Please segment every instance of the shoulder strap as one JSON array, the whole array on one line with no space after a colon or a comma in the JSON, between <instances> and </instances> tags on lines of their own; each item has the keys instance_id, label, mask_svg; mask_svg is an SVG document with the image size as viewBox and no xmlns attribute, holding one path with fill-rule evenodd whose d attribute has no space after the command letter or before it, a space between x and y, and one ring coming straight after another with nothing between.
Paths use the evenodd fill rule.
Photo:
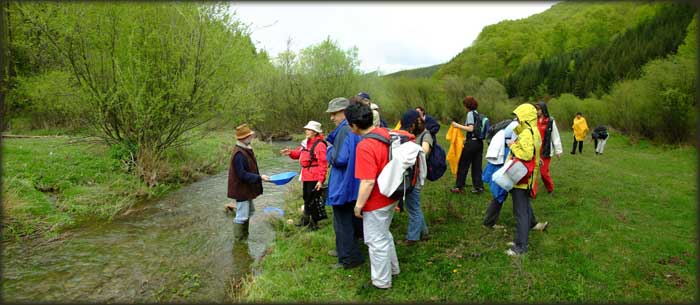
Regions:
<instances>
[{"instance_id":1,"label":"shoulder strap","mask_svg":"<svg viewBox=\"0 0 700 305\"><path fill-rule=\"evenodd\" d=\"M378 140L385 144L389 145L390 143L390 138L386 138L378 134L370 132L363 136L363 138L369 139L373 139Z\"/></svg>"},{"instance_id":2,"label":"shoulder strap","mask_svg":"<svg viewBox=\"0 0 700 305\"><path fill-rule=\"evenodd\" d=\"M387 145L388 149L388 154L389 160L392 160L392 147L390 138L386 138L378 134L369 132L371 133L369 133L363 136L363 138L368 139L374 139L379 141Z\"/></svg>"},{"instance_id":3,"label":"shoulder strap","mask_svg":"<svg viewBox=\"0 0 700 305\"><path fill-rule=\"evenodd\" d=\"M314 142L309 151L310 153L310 163L308 167L312 167L312 165L317 159L315 155L315 149L317 145L321 142L322 142L327 145L325 140L321 139L320 139L315 142Z\"/></svg>"}]
</instances>

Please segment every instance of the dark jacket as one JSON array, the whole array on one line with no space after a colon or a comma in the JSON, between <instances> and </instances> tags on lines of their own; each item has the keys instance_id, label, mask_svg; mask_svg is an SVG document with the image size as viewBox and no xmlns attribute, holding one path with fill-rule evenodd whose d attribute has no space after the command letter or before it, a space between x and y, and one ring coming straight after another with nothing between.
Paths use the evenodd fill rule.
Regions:
<instances>
[{"instance_id":1,"label":"dark jacket","mask_svg":"<svg viewBox=\"0 0 700 305\"><path fill-rule=\"evenodd\" d=\"M551 154L551 138L552 132L553 118L550 117L547 106L545 102L538 102L538 105L542 111L543 116L547 118L546 121L547 126L546 127L545 132L542 138L542 145L541 152L542 156L547 156L548 158ZM539 124L539 119L538 122Z\"/></svg>"},{"instance_id":2,"label":"dark jacket","mask_svg":"<svg viewBox=\"0 0 700 305\"><path fill-rule=\"evenodd\" d=\"M227 197L239 201L247 201L255 198L263 193L262 180L260 176L256 159L253 150L236 145L233 150L229 169L228 182L228 188Z\"/></svg>"},{"instance_id":3,"label":"dark jacket","mask_svg":"<svg viewBox=\"0 0 700 305\"><path fill-rule=\"evenodd\" d=\"M437 136L436 136L440 129L440 125L439 124L434 118L429 115L425 114L425 128L429 130L434 139L437 139Z\"/></svg>"},{"instance_id":4,"label":"dark jacket","mask_svg":"<svg viewBox=\"0 0 700 305\"><path fill-rule=\"evenodd\" d=\"M607 129L605 126L601 125L598 125L593 131L591 135L593 139L607 139L608 135Z\"/></svg>"}]
</instances>

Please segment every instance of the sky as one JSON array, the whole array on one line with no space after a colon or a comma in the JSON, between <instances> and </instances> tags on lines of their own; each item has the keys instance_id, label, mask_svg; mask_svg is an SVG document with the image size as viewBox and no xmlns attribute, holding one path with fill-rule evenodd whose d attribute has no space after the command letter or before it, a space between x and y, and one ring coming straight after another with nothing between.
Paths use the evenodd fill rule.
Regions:
<instances>
[{"instance_id":1,"label":"sky","mask_svg":"<svg viewBox=\"0 0 700 305\"><path fill-rule=\"evenodd\" d=\"M357 47L361 71L368 72L379 70L382 74L446 63L474 41L484 27L507 19L518 20L545 11L557 2L552 1L530 2L341 2L275 2L235 1L230 3L231 9L241 21L249 25L252 39L258 49L266 50L272 58L287 48L287 41L291 37L291 50L297 51L319 43L329 37L345 50Z\"/></svg>"}]
</instances>

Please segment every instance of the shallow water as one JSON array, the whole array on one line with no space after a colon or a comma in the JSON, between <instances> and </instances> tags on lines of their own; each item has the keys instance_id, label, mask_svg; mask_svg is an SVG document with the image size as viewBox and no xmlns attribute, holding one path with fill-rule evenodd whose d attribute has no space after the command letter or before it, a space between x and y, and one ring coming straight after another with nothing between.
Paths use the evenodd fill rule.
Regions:
<instances>
[{"instance_id":1,"label":"shallow water","mask_svg":"<svg viewBox=\"0 0 700 305\"><path fill-rule=\"evenodd\" d=\"M52 242L41 241L15 242L3 245L2 293L5 302L43 301L58 302L148 302L171 301L202 302L228 302L227 292L233 280L250 272L250 264L261 257L274 237L274 230L267 221L269 217L280 217L276 211L265 211L264 207L282 207L285 194L297 178L283 187L264 182L264 194L255 200L256 212L251 219L249 242L234 242L232 222L234 214L225 212L224 204L232 201L226 197L227 170L170 193L156 202L146 205L141 211L108 223L93 224L68 232L68 237ZM299 167L296 161L277 156L272 162L260 162L261 172L268 175L286 171L296 171Z\"/></svg>"}]
</instances>

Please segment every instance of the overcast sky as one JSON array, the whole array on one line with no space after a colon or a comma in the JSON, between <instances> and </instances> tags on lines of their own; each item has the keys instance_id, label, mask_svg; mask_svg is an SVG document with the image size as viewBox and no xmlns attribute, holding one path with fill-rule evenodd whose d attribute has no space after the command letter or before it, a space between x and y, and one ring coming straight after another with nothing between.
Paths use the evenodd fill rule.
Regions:
<instances>
[{"instance_id":1,"label":"overcast sky","mask_svg":"<svg viewBox=\"0 0 700 305\"><path fill-rule=\"evenodd\" d=\"M291 50L296 51L319 43L330 36L343 50L357 46L361 70L368 72L378 70L385 74L407 69L423 67L447 62L475 40L483 27L508 19L513 20L524 18L545 11L557 2L552 1L532 2L387 2L374 3L367 2L241 2L229 2L238 18L251 26L253 41L259 49L264 49L273 57L285 50L288 38L292 39Z\"/></svg>"}]
</instances>

